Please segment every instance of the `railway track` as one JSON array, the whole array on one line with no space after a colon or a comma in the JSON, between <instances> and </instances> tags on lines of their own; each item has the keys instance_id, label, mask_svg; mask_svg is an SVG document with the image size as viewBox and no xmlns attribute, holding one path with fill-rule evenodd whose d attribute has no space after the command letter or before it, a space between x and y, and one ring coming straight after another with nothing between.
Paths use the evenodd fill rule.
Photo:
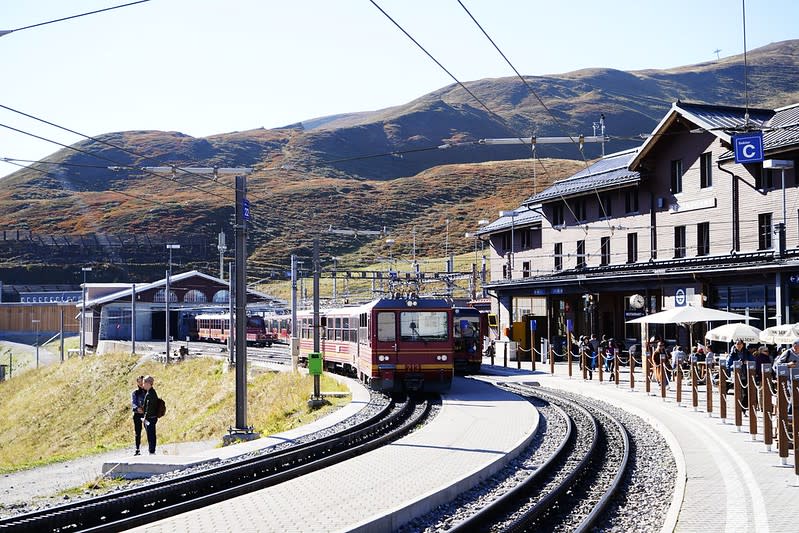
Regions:
<instances>
[{"instance_id":1,"label":"railway track","mask_svg":"<svg viewBox=\"0 0 799 533\"><path fill-rule=\"evenodd\" d=\"M621 490L630 455L630 440L623 425L609 414L592 404L579 404L565 395L552 391L520 384L502 386L534 402L547 404L551 415L557 416L561 420L548 422L549 426L563 428L546 437L539 447L554 450L543 462L502 494L476 512L452 526L448 531L498 531L509 532L532 531L586 531L598 523L615 494Z\"/></svg>"},{"instance_id":2,"label":"railway track","mask_svg":"<svg viewBox=\"0 0 799 533\"><path fill-rule=\"evenodd\" d=\"M45 532L88 531L116 531L169 517L274 485L364 453L403 436L425 420L431 409L431 400L424 398L410 398L402 401L393 401L375 417L334 435L285 449L157 483L0 520L0 531Z\"/></svg>"}]
</instances>

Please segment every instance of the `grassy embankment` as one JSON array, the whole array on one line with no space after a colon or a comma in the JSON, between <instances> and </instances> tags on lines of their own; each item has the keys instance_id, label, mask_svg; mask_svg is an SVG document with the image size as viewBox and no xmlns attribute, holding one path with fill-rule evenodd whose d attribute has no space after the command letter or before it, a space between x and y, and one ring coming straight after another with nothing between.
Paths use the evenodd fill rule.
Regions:
<instances>
[{"instance_id":1,"label":"grassy embankment","mask_svg":"<svg viewBox=\"0 0 799 533\"><path fill-rule=\"evenodd\" d=\"M156 378L155 389L167 404L167 414L158 424L159 444L221 438L235 421L235 373L228 371L226 363L208 358L193 359L167 367L149 359L120 354L89 356L25 371L0 384L0 396L4 415L0 420L0 474L129 446L133 443L133 426L131 421L130 396L137 376L151 374ZM303 374L263 372L251 368L248 383L248 423L264 436L305 424L329 412L350 399L331 399L331 405L315 411L309 410L306 403L313 390L313 379ZM322 376L322 389L327 391L346 390L345 386L326 376Z\"/></svg>"}]
</instances>

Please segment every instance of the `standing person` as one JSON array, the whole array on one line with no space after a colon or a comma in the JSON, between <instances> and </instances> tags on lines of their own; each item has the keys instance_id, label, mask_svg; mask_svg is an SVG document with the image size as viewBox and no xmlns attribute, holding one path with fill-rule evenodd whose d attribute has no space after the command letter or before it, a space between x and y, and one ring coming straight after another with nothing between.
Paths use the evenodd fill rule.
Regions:
<instances>
[{"instance_id":1,"label":"standing person","mask_svg":"<svg viewBox=\"0 0 799 533\"><path fill-rule=\"evenodd\" d=\"M147 436L149 452L151 455L156 453L156 426L158 419L157 415L158 411L158 395L153 387L154 383L154 378L149 375L144 377L143 382L143 387L146 392L144 397L143 410L143 421Z\"/></svg>"},{"instance_id":2,"label":"standing person","mask_svg":"<svg viewBox=\"0 0 799 533\"><path fill-rule=\"evenodd\" d=\"M131 406L133 414L133 418L135 437L135 455L140 455L140 448L144 408L144 399L146 392L143 385L144 376L139 376L136 380L137 388L132 391L131 398Z\"/></svg>"},{"instance_id":3,"label":"standing person","mask_svg":"<svg viewBox=\"0 0 799 533\"><path fill-rule=\"evenodd\" d=\"M740 384L742 393L740 401L745 412L748 405L748 367L747 362L755 360L752 354L746 348L743 339L738 339L730 352L726 361L727 374L732 377L727 388L734 388L734 361L741 361L741 365Z\"/></svg>"}]
</instances>

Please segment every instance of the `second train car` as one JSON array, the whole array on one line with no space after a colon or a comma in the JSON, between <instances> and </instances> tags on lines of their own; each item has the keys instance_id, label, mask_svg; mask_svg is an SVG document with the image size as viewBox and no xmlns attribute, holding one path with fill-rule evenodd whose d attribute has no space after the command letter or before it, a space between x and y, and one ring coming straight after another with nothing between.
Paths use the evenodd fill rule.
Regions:
<instances>
[{"instance_id":1,"label":"second train car","mask_svg":"<svg viewBox=\"0 0 799 533\"><path fill-rule=\"evenodd\" d=\"M453 309L444 300L417 298L382 298L361 306L330 309L320 312L320 348L326 370L336 370L357 377L373 389L388 392L407 392L411 391L444 392L450 389L454 372L453 351ZM298 312L300 331L300 361L307 362L308 353L313 351L314 324L312 311Z\"/></svg>"}]
</instances>

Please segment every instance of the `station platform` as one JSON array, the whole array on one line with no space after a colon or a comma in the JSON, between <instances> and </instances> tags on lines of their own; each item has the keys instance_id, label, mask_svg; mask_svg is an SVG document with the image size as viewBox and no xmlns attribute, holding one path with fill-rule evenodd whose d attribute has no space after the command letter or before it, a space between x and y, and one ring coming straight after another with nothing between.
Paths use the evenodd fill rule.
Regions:
<instances>
[{"instance_id":1,"label":"station platform","mask_svg":"<svg viewBox=\"0 0 799 533\"><path fill-rule=\"evenodd\" d=\"M763 442L761 424L754 441L748 431L748 419L744 417L741 431L734 425L733 400L729 394L726 422L719 417L718 393L713 394L714 411L709 415L706 410L704 385L699 387L699 405L695 412L692 404L690 383L683 383L681 404L676 403L676 386L673 381L664 401L657 383L651 383L651 394L646 394L644 378L639 368L634 375L635 389L630 388L629 367L621 367L619 386L606 381L600 384L596 370L592 380L584 381L580 370L574 365L572 378L568 378L568 366L564 363L556 364L555 374L551 375L548 365L537 364L537 371L531 371L531 362L522 362L520 371L516 361L508 362L508 367L502 366L502 358L497 358L498 365L492 367L488 358L484 362L484 372L505 381L538 382L541 386L564 390L602 400L637 415L654 427L665 437L677 462L676 489L663 531L689 532L708 531L743 532L793 532L799 530L799 521L789 509L792 502L799 497L799 480L794 473L793 449L784 467L774 445L769 452Z\"/></svg>"},{"instance_id":2,"label":"station platform","mask_svg":"<svg viewBox=\"0 0 799 533\"><path fill-rule=\"evenodd\" d=\"M347 461L263 490L134 529L147 532L178 531L206 532L285 531L389 531L453 498L495 473L522 450L534 436L539 422L538 412L530 403L514 395L473 379L455 378L451 391L444 396L440 411L430 423L398 441Z\"/></svg>"},{"instance_id":3,"label":"station platform","mask_svg":"<svg viewBox=\"0 0 799 533\"><path fill-rule=\"evenodd\" d=\"M356 414L370 402L370 392L358 381L333 375L333 377L347 384L352 394L352 401L346 405L330 414L313 422L282 433L221 447L216 447L199 451L192 449L190 453L184 454L180 445L168 445L157 448L156 455L148 455L146 439L143 433L142 445L143 455L130 457L103 463L102 474L129 479L145 478L155 475L189 468L200 464L211 463L244 455L256 451L264 450L286 442L292 442L299 438L332 426ZM170 453L164 455L164 448Z\"/></svg>"}]
</instances>

